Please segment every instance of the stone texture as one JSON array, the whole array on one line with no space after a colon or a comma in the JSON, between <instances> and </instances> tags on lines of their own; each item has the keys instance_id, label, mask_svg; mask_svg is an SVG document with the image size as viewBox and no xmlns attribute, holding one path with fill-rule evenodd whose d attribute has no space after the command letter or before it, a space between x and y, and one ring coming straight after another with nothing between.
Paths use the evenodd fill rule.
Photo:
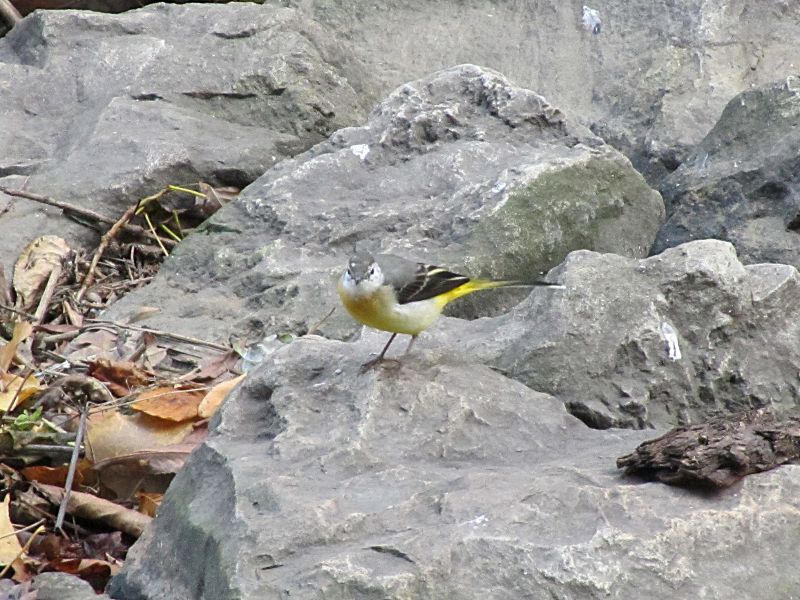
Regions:
<instances>
[{"instance_id":1,"label":"stone texture","mask_svg":"<svg viewBox=\"0 0 800 600\"><path fill-rule=\"evenodd\" d=\"M271 599L530 598L638 599L663 597L768 599L798 588L800 575L788 565L800 523L800 467L790 466L747 478L736 492L713 496L626 479L614 467L614 458L634 448L645 436L644 432L590 430L565 413L559 402L478 365L443 359L438 353L419 351L398 370L387 368L357 375L367 344L349 344L310 337L288 344L248 378L222 407L211 436L174 481L152 528L136 543L109 594L127 600Z\"/></svg>"},{"instance_id":2,"label":"stone texture","mask_svg":"<svg viewBox=\"0 0 800 600\"><path fill-rule=\"evenodd\" d=\"M727 102L738 93L771 82L777 76L799 72L800 48L794 41L800 36L800 4L784 0L767 4L744 0L725 2L701 0L608 0L589 6L599 10L604 27L597 36L582 29L582 4L550 0L531 2L389 0L378 3L344 3L333 0L291 0L291 4L307 12L341 40L370 75L365 83L352 76L350 82L375 102L398 84L451 65L468 62L498 70L522 86L534 90L592 129L631 158L635 166L655 183L675 168L715 124Z\"/></svg>"},{"instance_id":3,"label":"stone texture","mask_svg":"<svg viewBox=\"0 0 800 600\"><path fill-rule=\"evenodd\" d=\"M473 276L533 279L560 262L571 249L588 248L631 256L645 256L663 217L663 202L622 155L570 120L536 93L515 86L498 74L465 64L400 87L374 110L363 127L343 129L307 152L275 166L179 247L149 287L132 294L109 309L111 318L123 318L144 303L161 308L147 323L196 336L227 339L232 331L248 333L253 339L281 331L304 333L339 303L334 284L354 248L398 254L407 258L440 264ZM508 308L523 296L497 294L462 303L458 315L473 316ZM359 327L341 310L319 329L333 338L354 335Z\"/></svg>"},{"instance_id":4,"label":"stone texture","mask_svg":"<svg viewBox=\"0 0 800 600\"><path fill-rule=\"evenodd\" d=\"M78 204L115 218L138 199L155 192L167 184L189 184L202 180L214 184L245 186L275 162L301 152L339 128L361 120L366 112L360 98L328 60L340 51L316 25L293 10L253 4L185 6L163 4L120 15L73 11L38 12L29 16L0 41L0 186L18 187L27 175L26 190ZM65 219L61 212L0 195L2 245L0 260L7 270L19 252L36 234L59 233L79 245L94 237L94 233Z\"/></svg>"},{"instance_id":5,"label":"stone texture","mask_svg":"<svg viewBox=\"0 0 800 600\"><path fill-rule=\"evenodd\" d=\"M54 572L50 573L43 573L35 577L32 588L36 591L36 600L108 600L108 596L104 594L96 594L89 583L67 573Z\"/></svg>"},{"instance_id":6,"label":"stone texture","mask_svg":"<svg viewBox=\"0 0 800 600\"><path fill-rule=\"evenodd\" d=\"M778 264L741 265L731 244L711 239L684 244L653 257L639 260L585 251L574 252L547 278L565 284L566 290L537 289L523 302L501 317L471 321L445 321L418 340L421 346L462 355L491 366L534 389L549 393L566 403L570 411L594 427L664 427L696 423L713 415L770 405L779 413L796 411L800 388L800 312L800 282L796 268ZM669 359L667 332L673 332L681 358Z\"/></svg>"},{"instance_id":7,"label":"stone texture","mask_svg":"<svg viewBox=\"0 0 800 600\"><path fill-rule=\"evenodd\" d=\"M768 83L778 75L796 73L800 60L800 50L794 42L800 32L800 5L785 0L764 5L750 1L727 2L650 0L605 0L598 8L604 25L598 36L583 30L581 5L549 0L531 3L476 0L466 3L455 0L389 0L379 3L345 3L328 0L271 0L271 5L292 7L325 31L322 37L314 36L314 46L332 45L344 51L327 53L327 58L370 107L399 85L456 64L475 63L500 71L525 88L534 89L625 152L653 183L675 168L712 127L727 102L739 92ZM174 71L173 77L203 77L202 69L195 73L191 58ZM76 6L115 10L115 0L82 0ZM176 35L175 44L192 44L207 27L198 22L193 35ZM253 6L237 3L225 7L224 11L252 15ZM204 55L211 66L223 54L208 53ZM173 19L178 28L183 20Z\"/></svg>"},{"instance_id":8,"label":"stone texture","mask_svg":"<svg viewBox=\"0 0 800 600\"><path fill-rule=\"evenodd\" d=\"M714 237L732 242L745 263L776 262L800 266L800 89L800 78L789 78L772 85L743 93L731 100L714 128L694 150L691 156L661 185L669 210L669 219L659 232L653 253L686 241Z\"/></svg>"}]
</instances>

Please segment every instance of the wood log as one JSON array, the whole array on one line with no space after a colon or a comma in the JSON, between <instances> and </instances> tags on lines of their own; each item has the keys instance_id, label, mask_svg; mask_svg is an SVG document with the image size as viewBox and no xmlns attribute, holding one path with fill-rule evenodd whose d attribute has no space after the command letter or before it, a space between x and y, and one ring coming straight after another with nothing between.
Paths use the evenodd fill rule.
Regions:
<instances>
[{"instance_id":1,"label":"wood log","mask_svg":"<svg viewBox=\"0 0 800 600\"><path fill-rule=\"evenodd\" d=\"M748 474L769 470L800 457L800 417L777 416L768 409L758 409L715 418L698 425L678 427L655 439L642 442L633 453L617 458L617 468L624 468L627 473L676 485L721 488L729 486Z\"/></svg>"}]
</instances>

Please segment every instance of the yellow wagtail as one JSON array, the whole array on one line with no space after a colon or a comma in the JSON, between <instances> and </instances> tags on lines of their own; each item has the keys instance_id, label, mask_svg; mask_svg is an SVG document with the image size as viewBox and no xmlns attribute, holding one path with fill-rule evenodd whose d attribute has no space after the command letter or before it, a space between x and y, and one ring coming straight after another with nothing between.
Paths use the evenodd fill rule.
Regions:
<instances>
[{"instance_id":1,"label":"yellow wagtail","mask_svg":"<svg viewBox=\"0 0 800 600\"><path fill-rule=\"evenodd\" d=\"M409 352L418 334L431 326L448 303L465 295L481 290L501 287L538 285L563 288L563 286L542 281L528 282L504 280L472 279L437 266L414 262L390 255L379 255L378 259L363 251L350 258L347 267L338 284L338 292L347 311L357 320L365 325L393 333L377 358L362 365L364 370L382 361L387 350L398 333L412 335L405 354Z\"/></svg>"}]
</instances>

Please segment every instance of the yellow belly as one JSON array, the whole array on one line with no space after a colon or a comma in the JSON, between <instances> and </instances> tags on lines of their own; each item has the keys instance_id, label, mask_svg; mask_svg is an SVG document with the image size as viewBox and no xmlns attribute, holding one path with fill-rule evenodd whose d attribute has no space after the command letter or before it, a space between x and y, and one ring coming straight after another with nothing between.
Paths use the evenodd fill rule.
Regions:
<instances>
[{"instance_id":1,"label":"yellow belly","mask_svg":"<svg viewBox=\"0 0 800 600\"><path fill-rule=\"evenodd\" d=\"M392 291L389 287L382 288L376 293L368 297L361 297L345 294L341 284L338 289L341 300L347 310L356 320L370 327L390 332L412 335L416 335L431 326L440 314L445 302L436 298L404 304L398 304Z\"/></svg>"}]
</instances>

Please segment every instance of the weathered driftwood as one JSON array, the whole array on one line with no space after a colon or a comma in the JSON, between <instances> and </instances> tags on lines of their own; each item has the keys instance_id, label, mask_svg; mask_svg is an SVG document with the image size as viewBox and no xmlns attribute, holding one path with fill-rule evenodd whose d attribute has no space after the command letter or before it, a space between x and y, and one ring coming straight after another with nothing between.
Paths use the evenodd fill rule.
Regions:
<instances>
[{"instance_id":1,"label":"weathered driftwood","mask_svg":"<svg viewBox=\"0 0 800 600\"><path fill-rule=\"evenodd\" d=\"M702 424L676 428L658 438L644 442L632 453L617 459L617 465L628 473L656 479L669 484L721 488L729 486L748 474L769 470L800 457L800 417L776 416L765 408L716 418Z\"/></svg>"}]
</instances>

